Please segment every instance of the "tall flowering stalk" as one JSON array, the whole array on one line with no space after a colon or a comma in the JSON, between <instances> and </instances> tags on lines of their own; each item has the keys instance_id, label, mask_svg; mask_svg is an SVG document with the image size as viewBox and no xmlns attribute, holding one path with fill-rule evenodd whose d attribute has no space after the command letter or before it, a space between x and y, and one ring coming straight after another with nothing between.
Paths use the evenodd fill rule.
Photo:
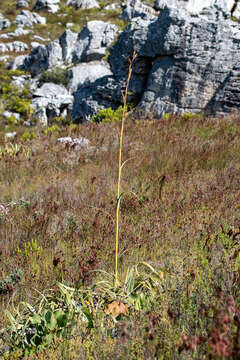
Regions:
<instances>
[{"instance_id":1,"label":"tall flowering stalk","mask_svg":"<svg viewBox=\"0 0 240 360\"><path fill-rule=\"evenodd\" d=\"M129 59L129 65L128 76L126 84L125 90L122 94L123 100L123 109L121 121L121 127L119 143L119 152L118 175L117 197L116 214L116 221L115 244L115 289L118 285L118 262L119 242L119 223L120 207L120 203L122 195L121 190L121 178L122 170L127 160L124 162L122 162L122 152L123 142L124 126L127 114L127 98L129 85L132 73L132 68L133 62L135 59L137 55L135 49L133 55L132 59Z\"/></svg>"}]
</instances>

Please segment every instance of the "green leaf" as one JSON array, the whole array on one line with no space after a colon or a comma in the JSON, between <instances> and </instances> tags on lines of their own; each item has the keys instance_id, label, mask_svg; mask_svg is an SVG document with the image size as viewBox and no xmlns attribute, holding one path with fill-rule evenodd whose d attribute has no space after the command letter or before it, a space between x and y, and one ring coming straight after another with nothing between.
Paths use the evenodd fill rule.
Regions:
<instances>
[{"instance_id":1,"label":"green leaf","mask_svg":"<svg viewBox=\"0 0 240 360\"><path fill-rule=\"evenodd\" d=\"M68 317L66 313L62 310L57 310L59 311L55 312L55 317L58 327L62 328L66 326L68 319Z\"/></svg>"},{"instance_id":2,"label":"green leaf","mask_svg":"<svg viewBox=\"0 0 240 360\"><path fill-rule=\"evenodd\" d=\"M33 315L30 319L31 323L34 324L41 324L41 317L37 314Z\"/></svg>"},{"instance_id":3,"label":"green leaf","mask_svg":"<svg viewBox=\"0 0 240 360\"><path fill-rule=\"evenodd\" d=\"M93 318L93 317L88 308L84 308L83 311L83 312L86 317L88 321L88 328L90 329L94 327Z\"/></svg>"},{"instance_id":4,"label":"green leaf","mask_svg":"<svg viewBox=\"0 0 240 360\"><path fill-rule=\"evenodd\" d=\"M51 343L53 338L53 334L51 333L45 336L45 342L48 347Z\"/></svg>"},{"instance_id":5,"label":"green leaf","mask_svg":"<svg viewBox=\"0 0 240 360\"><path fill-rule=\"evenodd\" d=\"M45 315L45 319L47 328L53 331L56 327L57 323L57 321L54 314L50 311L47 311Z\"/></svg>"}]
</instances>

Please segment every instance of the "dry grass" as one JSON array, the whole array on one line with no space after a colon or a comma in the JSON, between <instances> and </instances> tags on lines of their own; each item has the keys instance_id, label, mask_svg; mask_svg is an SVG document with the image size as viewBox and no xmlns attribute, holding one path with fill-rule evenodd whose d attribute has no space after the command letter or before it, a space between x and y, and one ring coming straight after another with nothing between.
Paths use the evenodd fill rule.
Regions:
<instances>
[{"instance_id":1,"label":"dry grass","mask_svg":"<svg viewBox=\"0 0 240 360\"><path fill-rule=\"evenodd\" d=\"M4 155L0 161L0 202L7 210L7 214L2 214L0 220L0 274L2 279L19 268L24 271L24 277L20 284L0 298L2 311L21 301L34 302L37 295L36 290L42 292L55 287L57 281L63 281L76 287L86 286L96 280L97 275L93 275L92 270L101 269L113 274L114 265L115 197L117 184L118 134L120 130L119 124L89 124L63 128L49 136L40 129L35 130L37 137L24 143L31 153L27 158L21 151L17 156ZM209 235L219 233L220 224L237 232L240 224L240 157L240 115L236 114L223 118L208 118L193 116L187 119L172 116L168 119L139 121L132 117L126 121L125 136L123 146L123 159L131 158L122 175L122 187L125 194L121 204L119 263L119 275L122 280L128 267L144 259L158 269L169 270L177 290L177 282L184 284L191 276L193 269L198 268L199 254L198 246ZM163 313L169 307L175 313L177 306L172 303L174 298L166 293L158 309L156 302L153 312L156 319L151 331L151 318L149 311L134 314L125 325L128 334L125 346L95 329L91 340L68 343L69 359L81 358L152 359L161 339L163 347L158 358L172 358L184 331L177 319L172 328L172 336L167 341L168 333L162 319L171 325L171 317ZM68 135L75 137L84 136L90 140L92 149L79 151L56 144L56 138ZM24 256L18 250L25 250L25 245L34 240L42 248L42 252L30 253ZM179 317L184 316L187 333L192 333L194 326L190 324L186 309L181 308ZM57 349L42 355L44 359L66 358ZM224 291L234 293L231 287L221 276L218 281ZM211 299L204 288L199 296L208 303ZM25 130L20 128L14 143L22 144L21 136ZM148 332L154 333L154 342L144 338ZM0 147L5 144L3 131L0 135ZM1 326L6 325L6 318L1 316ZM102 348L101 341L108 341ZM163 331L160 337L156 329ZM178 290L182 295L184 287ZM172 285L167 286L169 293ZM231 266L225 263L220 266ZM142 322L147 329L141 327ZM100 357L101 350L105 354Z\"/></svg>"}]
</instances>

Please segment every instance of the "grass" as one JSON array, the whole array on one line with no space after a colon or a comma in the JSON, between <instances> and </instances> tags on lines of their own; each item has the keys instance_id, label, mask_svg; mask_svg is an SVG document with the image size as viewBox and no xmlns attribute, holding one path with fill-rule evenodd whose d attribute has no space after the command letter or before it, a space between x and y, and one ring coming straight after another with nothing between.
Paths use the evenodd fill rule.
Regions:
<instances>
[{"instance_id":1,"label":"grass","mask_svg":"<svg viewBox=\"0 0 240 360\"><path fill-rule=\"evenodd\" d=\"M119 256L118 260L119 288L114 290L112 273L114 268L115 199L117 187L118 137L120 123L73 125L46 134L41 128L35 128L33 137L23 140L23 134L30 130L20 126L12 143L20 148L17 154L5 152L0 159L0 185L1 203L6 211L0 213L0 237L1 251L0 280L9 279L10 275L20 271L24 274L19 283L6 287L1 297L1 329L10 325L5 309L16 317L16 308L21 301L37 306L41 293L50 296L50 288L56 294L55 299L61 299L58 282L65 284L76 289L74 296L82 308L87 308L94 327L77 315L69 325L70 335L54 337L50 347L25 356L25 359L151 359L184 359L237 358L238 319L239 305L239 255L238 239L240 213L239 158L240 118L238 114L214 119L201 116L189 119L173 116L157 121L150 119L141 122L133 114L125 121L125 135L123 139L123 157L134 159L126 164L121 181L122 190L125 194L121 201L121 232L119 236ZM56 143L56 138L65 136L85 137L90 140L92 149L79 151ZM21 349L4 356L10 359L21 359ZM0 134L0 147L4 147L6 143L3 130ZM153 271L139 264L143 261L152 266ZM132 290L128 291L131 282Z\"/></svg>"}]
</instances>

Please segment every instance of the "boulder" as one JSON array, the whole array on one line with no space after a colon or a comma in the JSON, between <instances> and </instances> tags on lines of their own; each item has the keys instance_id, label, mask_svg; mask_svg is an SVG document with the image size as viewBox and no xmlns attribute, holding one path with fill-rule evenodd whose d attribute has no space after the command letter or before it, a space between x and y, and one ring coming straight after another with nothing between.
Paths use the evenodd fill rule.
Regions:
<instances>
[{"instance_id":1,"label":"boulder","mask_svg":"<svg viewBox=\"0 0 240 360\"><path fill-rule=\"evenodd\" d=\"M28 50L28 45L22 42L18 41L13 41L15 42L5 43L0 43L0 52L4 53L7 52L24 52Z\"/></svg>"},{"instance_id":2,"label":"boulder","mask_svg":"<svg viewBox=\"0 0 240 360\"><path fill-rule=\"evenodd\" d=\"M78 138L74 138L74 139L70 137L62 137L64 138L59 138L57 139L57 143L61 144L66 146L67 145L76 150L80 150L84 148L89 146L90 142L87 138L82 137Z\"/></svg>"},{"instance_id":3,"label":"boulder","mask_svg":"<svg viewBox=\"0 0 240 360\"><path fill-rule=\"evenodd\" d=\"M5 133L5 138L8 140L14 139L16 137L17 133L18 132L9 132ZM3 208L2 205L0 205L0 212Z\"/></svg>"},{"instance_id":4,"label":"boulder","mask_svg":"<svg viewBox=\"0 0 240 360\"><path fill-rule=\"evenodd\" d=\"M5 34L1 34L3 35L7 35L6 39L7 38L14 37L24 36L29 34L33 32L31 31L33 30L25 29L20 26L20 27L17 28L12 32Z\"/></svg>"},{"instance_id":5,"label":"boulder","mask_svg":"<svg viewBox=\"0 0 240 360\"><path fill-rule=\"evenodd\" d=\"M100 8L100 7L97 0L68 0L67 3L68 6L72 6L76 8L77 9L85 9L96 8Z\"/></svg>"},{"instance_id":6,"label":"boulder","mask_svg":"<svg viewBox=\"0 0 240 360\"><path fill-rule=\"evenodd\" d=\"M100 62L93 62L89 63L83 63L69 69L68 73L70 80L68 87L73 93L79 88L83 86L87 86L96 81L96 80L106 76L112 76L112 73L109 68L104 63Z\"/></svg>"},{"instance_id":7,"label":"boulder","mask_svg":"<svg viewBox=\"0 0 240 360\"><path fill-rule=\"evenodd\" d=\"M33 95L34 97L32 101L32 107L36 110L33 116L37 118L42 124L46 124L50 120L58 116L64 116L67 114L65 110L67 109L71 109L73 101L73 96L69 94L67 90L62 85L58 85L53 83L45 83L40 88L35 91Z\"/></svg>"},{"instance_id":8,"label":"boulder","mask_svg":"<svg viewBox=\"0 0 240 360\"><path fill-rule=\"evenodd\" d=\"M19 89L23 90L26 85L30 85L31 81L31 79L30 75L22 75L20 76L12 76L12 79L11 84L12 84L19 88Z\"/></svg>"},{"instance_id":9,"label":"boulder","mask_svg":"<svg viewBox=\"0 0 240 360\"><path fill-rule=\"evenodd\" d=\"M31 12L27 10L22 10L20 14L18 15L17 16L14 22L16 24L23 27L31 27L35 24L46 24L46 18L39 15L35 13Z\"/></svg>"},{"instance_id":10,"label":"boulder","mask_svg":"<svg viewBox=\"0 0 240 360\"><path fill-rule=\"evenodd\" d=\"M232 15L236 20L240 21L240 3L238 2L236 2L235 5L232 10Z\"/></svg>"},{"instance_id":11,"label":"boulder","mask_svg":"<svg viewBox=\"0 0 240 360\"><path fill-rule=\"evenodd\" d=\"M2 14L0 14L0 31L4 29L9 28L11 25L10 21L8 19L4 18Z\"/></svg>"},{"instance_id":12,"label":"boulder","mask_svg":"<svg viewBox=\"0 0 240 360\"><path fill-rule=\"evenodd\" d=\"M19 70L23 69L24 65L25 58L28 56L25 55L22 55L15 57L10 63L8 67L10 68L8 69L16 70L18 69Z\"/></svg>"},{"instance_id":13,"label":"boulder","mask_svg":"<svg viewBox=\"0 0 240 360\"><path fill-rule=\"evenodd\" d=\"M9 56L7 55L3 56L0 56L0 62L3 62L7 63L9 59Z\"/></svg>"},{"instance_id":14,"label":"boulder","mask_svg":"<svg viewBox=\"0 0 240 360\"><path fill-rule=\"evenodd\" d=\"M107 23L102 21L97 20L95 21L89 21L79 34L75 46L73 50L73 62L78 62L82 61L86 62L96 60L101 60L106 54L106 50L111 44L114 40L118 30L114 24Z\"/></svg>"},{"instance_id":15,"label":"boulder","mask_svg":"<svg viewBox=\"0 0 240 360\"><path fill-rule=\"evenodd\" d=\"M57 12L59 9L59 4L60 0L37 0L34 7L34 10L39 11L45 11L53 13Z\"/></svg>"},{"instance_id":16,"label":"boulder","mask_svg":"<svg viewBox=\"0 0 240 360\"><path fill-rule=\"evenodd\" d=\"M120 4L116 3L112 3L114 4L110 4L106 6L105 6L104 10L111 11L117 10L121 9L121 8Z\"/></svg>"},{"instance_id":17,"label":"boulder","mask_svg":"<svg viewBox=\"0 0 240 360\"><path fill-rule=\"evenodd\" d=\"M42 72L48 69L54 68L58 66L62 65L63 61L62 60L62 49L60 45L58 39L46 45L41 45L33 49L29 55L25 58L23 66L20 68L30 72L33 77L38 76Z\"/></svg>"},{"instance_id":18,"label":"boulder","mask_svg":"<svg viewBox=\"0 0 240 360\"><path fill-rule=\"evenodd\" d=\"M20 114L15 112L10 112L12 111L5 110L2 115L4 119L8 120L9 119L15 119L16 123L19 119L20 121Z\"/></svg>"},{"instance_id":19,"label":"boulder","mask_svg":"<svg viewBox=\"0 0 240 360\"><path fill-rule=\"evenodd\" d=\"M31 5L29 5L29 0L18 0L17 3L17 8L27 8Z\"/></svg>"}]
</instances>

